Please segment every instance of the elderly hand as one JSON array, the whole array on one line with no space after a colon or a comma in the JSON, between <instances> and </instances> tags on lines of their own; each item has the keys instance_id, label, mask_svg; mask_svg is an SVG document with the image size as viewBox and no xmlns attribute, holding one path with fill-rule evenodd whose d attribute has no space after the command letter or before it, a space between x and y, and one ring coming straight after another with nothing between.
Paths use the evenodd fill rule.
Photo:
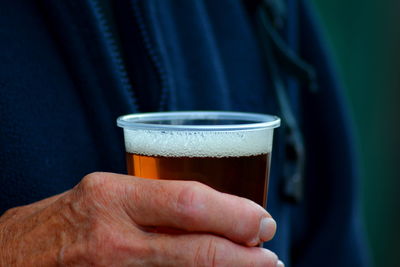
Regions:
<instances>
[{"instance_id":1,"label":"elderly hand","mask_svg":"<svg viewBox=\"0 0 400 267\"><path fill-rule=\"evenodd\" d=\"M200 183L189 181L174 181L142 179L130 176L108 173L94 173L84 177L76 187L59 195L25 206L8 210L0 219L0 266L51 266L55 265L106 266L279 266L277 257L273 252L254 246L272 238L276 229L276 224L269 214L261 207L247 199L218 192Z\"/></svg>"}]
</instances>

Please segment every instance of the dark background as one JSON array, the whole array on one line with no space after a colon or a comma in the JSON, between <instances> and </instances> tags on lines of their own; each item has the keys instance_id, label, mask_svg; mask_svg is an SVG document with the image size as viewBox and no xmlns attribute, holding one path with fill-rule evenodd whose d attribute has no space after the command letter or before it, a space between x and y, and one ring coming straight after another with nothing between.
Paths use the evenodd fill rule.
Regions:
<instances>
[{"instance_id":1,"label":"dark background","mask_svg":"<svg viewBox=\"0 0 400 267\"><path fill-rule=\"evenodd\" d=\"M371 250L370 254L376 266L400 266L400 207L400 175L398 170L400 166L399 156L400 150L400 50L400 0L325 0L321 1L313 0L327 37L330 42L342 80L346 88L346 94L353 113L353 118L356 128L358 140L358 146L361 159L362 177L361 185L363 216Z\"/></svg>"}]
</instances>

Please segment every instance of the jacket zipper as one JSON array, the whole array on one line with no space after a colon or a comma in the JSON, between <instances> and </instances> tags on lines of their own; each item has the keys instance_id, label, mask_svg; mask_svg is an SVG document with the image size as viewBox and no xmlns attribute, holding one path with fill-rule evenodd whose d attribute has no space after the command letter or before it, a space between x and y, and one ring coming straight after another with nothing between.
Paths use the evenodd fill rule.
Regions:
<instances>
[{"instance_id":1,"label":"jacket zipper","mask_svg":"<svg viewBox=\"0 0 400 267\"><path fill-rule=\"evenodd\" d=\"M158 110L161 111L167 110L168 106L168 100L169 88L167 74L160 58L159 52L154 45L151 37L146 26L145 21L140 8L138 0L132 0L131 2L133 11L133 15L136 20L136 24L138 25L139 32L141 36L144 43L145 49L152 65L155 70L159 82L160 90L161 88Z\"/></svg>"},{"instance_id":2,"label":"jacket zipper","mask_svg":"<svg viewBox=\"0 0 400 267\"><path fill-rule=\"evenodd\" d=\"M119 49L116 43L116 41L111 31L107 20L104 15L102 8L98 1L99 0L89 0L89 4L94 12L94 14L98 21L100 29L105 39L105 44L112 62L114 65L114 70L117 78L121 84L123 88L130 96L132 107L133 105L134 112L138 112L139 108L137 103L137 99L134 92L132 84L130 80Z\"/></svg>"}]
</instances>

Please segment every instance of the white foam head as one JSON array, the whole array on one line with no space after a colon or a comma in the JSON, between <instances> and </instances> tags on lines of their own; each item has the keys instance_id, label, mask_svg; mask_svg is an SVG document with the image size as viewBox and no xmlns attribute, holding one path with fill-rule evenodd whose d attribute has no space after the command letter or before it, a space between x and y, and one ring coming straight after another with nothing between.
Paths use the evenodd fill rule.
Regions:
<instances>
[{"instance_id":1,"label":"white foam head","mask_svg":"<svg viewBox=\"0 0 400 267\"><path fill-rule=\"evenodd\" d=\"M272 148L273 133L273 129L266 129L250 131L228 131L224 132L208 131L160 131L136 129L138 130L124 129L126 151L130 153L153 156L180 157L230 157L249 156L263 154L271 152Z\"/></svg>"}]
</instances>

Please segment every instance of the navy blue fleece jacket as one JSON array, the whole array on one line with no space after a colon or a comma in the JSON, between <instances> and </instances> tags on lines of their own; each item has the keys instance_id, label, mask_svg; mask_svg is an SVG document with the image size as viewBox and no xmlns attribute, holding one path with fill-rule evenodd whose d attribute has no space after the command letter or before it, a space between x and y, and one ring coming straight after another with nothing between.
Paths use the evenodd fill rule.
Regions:
<instances>
[{"instance_id":1,"label":"navy blue fleece jacket","mask_svg":"<svg viewBox=\"0 0 400 267\"><path fill-rule=\"evenodd\" d=\"M275 90L269 57L260 39L265 32L257 29L257 1L219 0L189 1L141 0L104 2L95 0L75 1L42 1L9 1L0 3L0 215L9 208L34 202L69 189L79 182L84 175L94 171L125 172L124 150L122 133L115 123L116 117L128 113L163 110L222 110L247 111L283 115ZM287 46L315 70L315 82L319 88L317 92L310 91L307 84L279 63L279 58L271 64L278 64L288 101L302 135L306 153L303 177L303 198L291 202L284 189L288 182L286 167L291 155L287 148L287 134L284 115L282 127L276 133L269 190L268 209L278 223L278 230L274 240L264 245L277 253L288 266L364 266L365 258L357 204L357 171L347 113L342 101L340 89L313 16L304 0L288 0L285 7L271 5L272 17L284 20L277 33ZM281 53L274 43L271 53Z\"/></svg>"}]
</instances>

